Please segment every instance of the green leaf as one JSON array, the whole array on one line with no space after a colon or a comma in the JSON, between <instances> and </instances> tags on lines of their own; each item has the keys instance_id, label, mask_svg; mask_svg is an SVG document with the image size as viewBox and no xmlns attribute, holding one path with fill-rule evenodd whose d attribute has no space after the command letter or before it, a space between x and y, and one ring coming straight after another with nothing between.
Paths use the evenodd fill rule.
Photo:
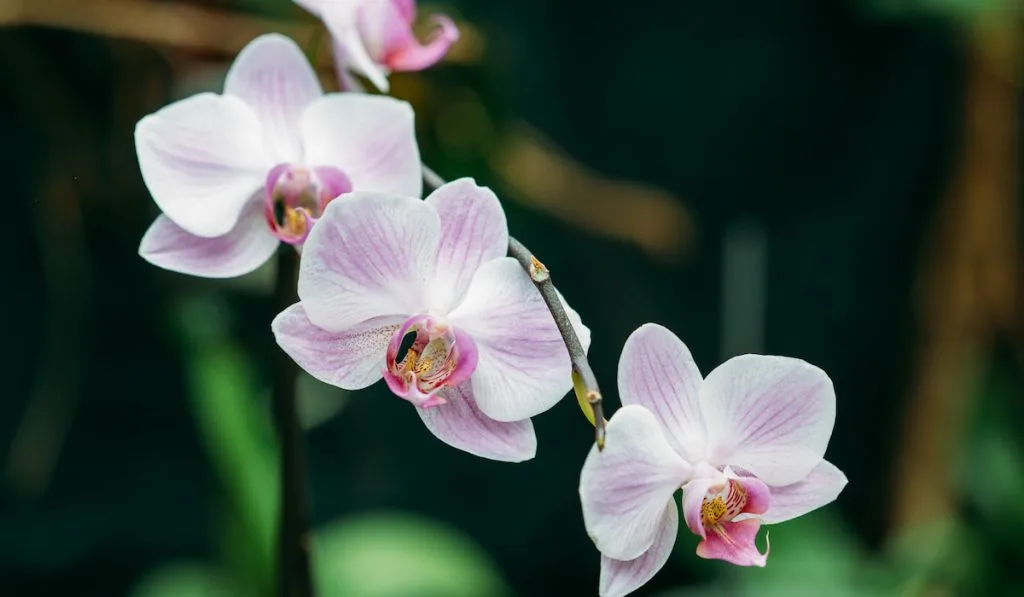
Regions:
<instances>
[{"instance_id":1,"label":"green leaf","mask_svg":"<svg viewBox=\"0 0 1024 597\"><path fill-rule=\"evenodd\" d=\"M225 530L229 561L242 567L237 576L252 584L251 591L256 594L270 594L273 584L275 524L278 505L276 446L264 400L259 399L266 393L260 386L250 364L219 323L224 317L213 302L196 299L185 304L180 311L185 344L186 372L194 414L201 437L227 498L228 516L219 517L229 526Z\"/></svg>"},{"instance_id":2,"label":"green leaf","mask_svg":"<svg viewBox=\"0 0 1024 597\"><path fill-rule=\"evenodd\" d=\"M148 574L130 593L130 597L239 597L240 593L215 569L200 564L180 562L167 565Z\"/></svg>"},{"instance_id":3,"label":"green leaf","mask_svg":"<svg viewBox=\"0 0 1024 597\"><path fill-rule=\"evenodd\" d=\"M452 528L435 521L403 513L379 512L350 517L332 524L317 533L313 550L316 576L320 597L500 597L511 594L494 565L474 541Z\"/></svg>"}]
</instances>

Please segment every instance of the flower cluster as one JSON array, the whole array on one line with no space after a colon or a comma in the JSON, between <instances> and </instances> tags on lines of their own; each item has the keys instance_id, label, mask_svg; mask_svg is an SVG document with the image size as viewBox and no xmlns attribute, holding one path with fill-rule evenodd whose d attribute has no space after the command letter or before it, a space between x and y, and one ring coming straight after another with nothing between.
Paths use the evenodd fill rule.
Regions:
<instances>
[{"instance_id":1,"label":"flower cluster","mask_svg":"<svg viewBox=\"0 0 1024 597\"><path fill-rule=\"evenodd\" d=\"M260 267L283 243L301 254L296 303L279 314L270 325L280 347L301 367L321 381L352 391L383 380L394 395L411 403L431 434L449 445L486 459L517 462L533 458L537 443L531 419L554 406L572 387L572 362L562 334L575 334L586 352L591 334L561 296L547 295L552 306L561 300L566 319L557 322L528 273L508 254L509 234L502 205L494 193L467 178L444 184L424 198L413 111L406 102L356 91L324 94L315 72L293 40L273 33L259 37L242 50L227 73L222 94L203 93L173 103L140 120L134 134L141 174L161 214L141 239L140 254L157 267L212 278L239 276ZM699 539L697 555L743 566L764 566L769 553L754 544L761 525L786 521L835 500L847 480L824 456L835 418L835 394L827 374L802 360L749 354L731 359L703 378L684 344L667 329L648 323L632 333L623 350L617 375L622 407L607 423L607 447L594 447L583 465L579 488L585 526L602 555L600 594L625 595L648 581L665 563L675 543L680 511L673 496L680 490L683 521ZM459 35L448 17L433 17L438 28L425 44L413 35L416 13L414 0L295 0L322 20L332 36L339 78L344 89L361 90L353 75L362 75L384 92L390 71L422 69L439 61Z\"/></svg>"}]
</instances>

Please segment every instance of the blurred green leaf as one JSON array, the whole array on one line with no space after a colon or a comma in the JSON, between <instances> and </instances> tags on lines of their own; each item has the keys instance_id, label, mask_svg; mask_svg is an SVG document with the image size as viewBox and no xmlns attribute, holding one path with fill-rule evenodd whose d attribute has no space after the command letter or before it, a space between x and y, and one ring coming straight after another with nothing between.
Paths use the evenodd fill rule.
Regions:
<instances>
[{"instance_id":1,"label":"blurred green leaf","mask_svg":"<svg viewBox=\"0 0 1024 597\"><path fill-rule=\"evenodd\" d=\"M313 551L320 597L499 597L511 594L496 567L474 541L452 528L435 521L403 513L382 512L366 514L341 520L319 531Z\"/></svg>"},{"instance_id":2,"label":"blurred green leaf","mask_svg":"<svg viewBox=\"0 0 1024 597\"><path fill-rule=\"evenodd\" d=\"M770 556L766 568L737 570L732 574L741 586L739 594L754 596L816 597L825 594L836 596L885 595L878 588L867 561L855 540L827 508L784 523L766 527L771 541Z\"/></svg>"},{"instance_id":3,"label":"blurred green leaf","mask_svg":"<svg viewBox=\"0 0 1024 597\"><path fill-rule=\"evenodd\" d=\"M876 14L882 16L937 16L956 19L971 20L987 16L998 15L1024 14L1024 8L1018 0L863 0L867 7Z\"/></svg>"},{"instance_id":4,"label":"blurred green leaf","mask_svg":"<svg viewBox=\"0 0 1024 597\"><path fill-rule=\"evenodd\" d=\"M260 396L265 392L259 386L250 364L219 323L224 321L225 315L217 310L217 304L208 300L196 299L184 304L180 311L182 332L185 338L186 371L197 424L208 453L227 497L227 516L219 517L228 523L225 532L229 562L242 567L237 576L252 584L251 589L255 594L269 594L273 586L275 524L278 498L277 485L277 458L270 420Z\"/></svg>"},{"instance_id":5,"label":"blurred green leaf","mask_svg":"<svg viewBox=\"0 0 1024 597\"><path fill-rule=\"evenodd\" d=\"M320 381L303 371L299 374L297 382L297 405L299 418L303 429L309 430L325 423L340 413L347 403L350 396L349 392Z\"/></svg>"},{"instance_id":6,"label":"blurred green leaf","mask_svg":"<svg viewBox=\"0 0 1024 597\"><path fill-rule=\"evenodd\" d=\"M232 585L221 573L210 567L195 563L172 563L148 574L130 593L131 597L239 597L240 593Z\"/></svg>"}]
</instances>

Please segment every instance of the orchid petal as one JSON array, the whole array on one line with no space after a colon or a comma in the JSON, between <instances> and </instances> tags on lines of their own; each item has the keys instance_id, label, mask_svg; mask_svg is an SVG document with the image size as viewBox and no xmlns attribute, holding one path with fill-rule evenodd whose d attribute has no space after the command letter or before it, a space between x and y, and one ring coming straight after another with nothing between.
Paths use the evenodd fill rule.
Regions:
<instances>
[{"instance_id":1,"label":"orchid petal","mask_svg":"<svg viewBox=\"0 0 1024 597\"><path fill-rule=\"evenodd\" d=\"M783 522L803 515L834 501L847 483L846 475L832 464L823 460L802 480L792 484L780 487L771 487L770 506L763 516L764 523L771 524Z\"/></svg>"},{"instance_id":2,"label":"orchid petal","mask_svg":"<svg viewBox=\"0 0 1024 597\"><path fill-rule=\"evenodd\" d=\"M441 388L440 393L447 402L433 407L416 409L429 431L446 444L481 457L500 461L519 462L531 459L536 455L536 436L530 419L510 422L499 422L488 417L476 406L469 383L458 386Z\"/></svg>"},{"instance_id":3,"label":"orchid petal","mask_svg":"<svg viewBox=\"0 0 1024 597\"><path fill-rule=\"evenodd\" d=\"M749 518L741 521L720 523L720 529L715 532L708 533L707 537L698 544L696 552L699 557L706 559L720 559L739 566L765 566L768 554L768 549L763 554L756 548L755 540L762 521L757 518Z\"/></svg>"},{"instance_id":4,"label":"orchid petal","mask_svg":"<svg viewBox=\"0 0 1024 597\"><path fill-rule=\"evenodd\" d=\"M302 115L301 126L307 162L313 165L328 165L342 170L349 178L356 191L364 190L420 198L422 193L422 169L414 129L414 114L409 104L392 98L355 93L338 93L327 95L314 101Z\"/></svg>"},{"instance_id":5,"label":"orchid petal","mask_svg":"<svg viewBox=\"0 0 1024 597\"><path fill-rule=\"evenodd\" d=\"M448 312L463 299L472 278L482 263L505 256L508 245L508 235L506 217L498 199L489 188L477 186L469 177L446 183L426 197L426 202L437 210L441 224L441 236L438 251L437 271L434 277L432 298L433 308L440 312Z\"/></svg>"},{"instance_id":6,"label":"orchid petal","mask_svg":"<svg viewBox=\"0 0 1024 597\"><path fill-rule=\"evenodd\" d=\"M333 40L335 64L337 70L342 71L350 69L364 75L383 93L388 93L387 74L378 62L380 56L372 55L360 27L360 14L366 6L360 2L348 1L298 0L298 3L311 12L321 18L330 33Z\"/></svg>"},{"instance_id":7,"label":"orchid petal","mask_svg":"<svg viewBox=\"0 0 1024 597\"><path fill-rule=\"evenodd\" d=\"M667 441L654 415L641 406L630 405L620 408L608 423L606 443L602 452L594 445L583 466L580 483L580 493L584 522L589 534L602 554L617 560L632 560L638 558L652 546L664 521L665 503L671 503L673 493L690 474L690 465L679 456Z\"/></svg>"},{"instance_id":8,"label":"orchid petal","mask_svg":"<svg viewBox=\"0 0 1024 597\"><path fill-rule=\"evenodd\" d=\"M622 404L637 404L648 408L659 420L669 441L686 460L693 462L701 460L704 455L705 432L700 409L699 394L702 377L686 345L672 332L658 324L645 324L632 333L624 345L618 367L618 385Z\"/></svg>"},{"instance_id":9,"label":"orchid petal","mask_svg":"<svg viewBox=\"0 0 1024 597\"><path fill-rule=\"evenodd\" d=\"M242 215L233 229L223 236L209 238L196 236L179 227L165 215L159 215L145 234L140 244L139 253L146 261L164 269L190 275L211 278L226 278L240 276L253 271L269 260L278 246L278 241L270 232L262 216L262 209L258 202L253 202Z\"/></svg>"},{"instance_id":10,"label":"orchid petal","mask_svg":"<svg viewBox=\"0 0 1024 597\"><path fill-rule=\"evenodd\" d=\"M363 389L381 379L385 352L388 342L402 321L386 317L371 319L343 332L331 332L318 327L310 321L301 302L282 311L272 322L271 327L279 345L301 368L320 381L349 390Z\"/></svg>"},{"instance_id":11,"label":"orchid petal","mask_svg":"<svg viewBox=\"0 0 1024 597\"><path fill-rule=\"evenodd\" d=\"M434 270L440 226L436 212L423 201L411 198L356 192L330 203L304 244L298 284L298 293L310 322L328 331L342 332L366 320L383 316L401 316L402 321L411 314L424 311L428 302L427 289L428 279Z\"/></svg>"},{"instance_id":12,"label":"orchid petal","mask_svg":"<svg viewBox=\"0 0 1024 597\"><path fill-rule=\"evenodd\" d=\"M730 479L730 483L735 483L742 487L745 498L745 504L742 510L742 514L762 515L769 509L771 502L773 496L768 486L757 478L749 477L737 477Z\"/></svg>"},{"instance_id":13,"label":"orchid petal","mask_svg":"<svg viewBox=\"0 0 1024 597\"><path fill-rule=\"evenodd\" d=\"M743 355L725 362L709 374L700 390L701 407L708 434L709 459L719 465L728 465L745 470L772 486L786 485L803 479L821 461L833 429L836 407L834 390L830 379L822 370L799 359L775 356Z\"/></svg>"},{"instance_id":14,"label":"orchid petal","mask_svg":"<svg viewBox=\"0 0 1024 597\"><path fill-rule=\"evenodd\" d=\"M459 38L459 30L448 16L438 14L429 19L437 27L426 43L420 43L409 24L399 17L390 19L384 32L384 50L382 62L389 68L396 71L418 71L429 67L440 61L448 52L450 48Z\"/></svg>"},{"instance_id":15,"label":"orchid petal","mask_svg":"<svg viewBox=\"0 0 1024 597\"><path fill-rule=\"evenodd\" d=\"M658 526L658 533L651 547L638 558L627 561L616 560L602 555L599 588L599 596L604 597L622 597L634 591L649 581L667 562L674 546L678 532L679 518L677 506L672 502L668 502Z\"/></svg>"},{"instance_id":16,"label":"orchid petal","mask_svg":"<svg viewBox=\"0 0 1024 597\"><path fill-rule=\"evenodd\" d=\"M241 51L229 70L225 81L224 94L240 98L255 111L263 126L264 144L274 163L302 162L302 149L299 134L299 119L306 107L323 94L318 78L297 44L289 38L279 34L266 34L255 39Z\"/></svg>"},{"instance_id":17,"label":"orchid petal","mask_svg":"<svg viewBox=\"0 0 1024 597\"><path fill-rule=\"evenodd\" d=\"M262 128L256 113L237 97L203 93L173 103L140 120L135 127L135 143L142 177L156 204L178 226L195 235L212 238L225 235L232 230L245 206L255 192L262 188L265 175L271 164L263 149Z\"/></svg>"},{"instance_id":18,"label":"orchid petal","mask_svg":"<svg viewBox=\"0 0 1024 597\"><path fill-rule=\"evenodd\" d=\"M719 481L706 477L699 477L692 480L683 486L682 507L684 519L691 532L703 538L707 537L707 531L704 527L701 514L704 500L708 492Z\"/></svg>"},{"instance_id":19,"label":"orchid petal","mask_svg":"<svg viewBox=\"0 0 1024 597\"><path fill-rule=\"evenodd\" d=\"M391 2L404 20L411 24L415 22L417 10L416 5L416 0L391 0Z\"/></svg>"},{"instance_id":20,"label":"orchid petal","mask_svg":"<svg viewBox=\"0 0 1024 597\"><path fill-rule=\"evenodd\" d=\"M549 409L571 389L571 367L568 353L552 317L535 286L515 259L504 257L486 262L476 271L462 304L448 316L452 324L466 332L473 338L478 350L477 368L472 377L473 391L480 409L490 417L500 421L515 421L534 416Z\"/></svg>"}]
</instances>

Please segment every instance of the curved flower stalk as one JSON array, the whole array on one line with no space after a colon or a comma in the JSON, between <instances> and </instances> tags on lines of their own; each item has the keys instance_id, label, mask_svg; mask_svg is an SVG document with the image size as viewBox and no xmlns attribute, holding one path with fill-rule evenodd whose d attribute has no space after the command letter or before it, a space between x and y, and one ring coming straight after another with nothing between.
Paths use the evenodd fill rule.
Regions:
<instances>
[{"instance_id":1,"label":"curved flower stalk","mask_svg":"<svg viewBox=\"0 0 1024 597\"><path fill-rule=\"evenodd\" d=\"M602 555L600 593L606 597L626 595L648 581L666 563L675 541L679 518L672 494L681 487L683 517L688 528L700 538L696 553L703 558L719 559L743 566L764 566L768 553L759 551L754 542L760 525L787 521L833 501L848 481L842 472L823 458L835 419L835 394L829 377L821 370L799 359L745 354L725 362L703 379L685 345L670 330L648 323L634 332L625 344L619 365L618 384L623 405L607 425L607 445L603 452L592 449L581 471L580 492L585 526Z\"/></svg>"},{"instance_id":2,"label":"curved flower stalk","mask_svg":"<svg viewBox=\"0 0 1024 597\"><path fill-rule=\"evenodd\" d=\"M279 344L305 370L322 381L350 390L365 388L383 377L392 392L413 404L428 429L443 442L476 455L496 460L521 461L535 456L536 440L530 418L554 406L571 388L571 362L554 321L533 283L515 260L504 256L508 245L507 221L496 195L466 178L440 186L426 200L358 192L330 205L305 244L297 289L301 301L278 315L272 325ZM565 308L585 346L589 346L589 332L573 310Z\"/></svg>"},{"instance_id":3,"label":"curved flower stalk","mask_svg":"<svg viewBox=\"0 0 1024 597\"><path fill-rule=\"evenodd\" d=\"M391 71L418 71L429 67L441 60L459 36L458 30L450 18L444 15L434 15L430 18L436 28L428 41L422 45L413 33L413 27L416 21L416 0L295 0L295 2L322 20L332 36L336 68L342 85L345 89L359 90L361 86L350 76L349 70L365 76L381 91L386 93L389 87L387 77Z\"/></svg>"},{"instance_id":4,"label":"curved flower stalk","mask_svg":"<svg viewBox=\"0 0 1024 597\"><path fill-rule=\"evenodd\" d=\"M202 93L173 103L139 121L134 134L142 177L162 213L143 237L139 253L152 264L178 272L211 278L232 277L250 272L268 260L281 241L300 247L329 202L351 190L367 190L419 197L422 190L418 147L414 136L413 112L407 103L384 97L350 93L324 95L316 75L293 40L272 33L255 39L240 52L227 74L223 94Z\"/></svg>"}]
</instances>

